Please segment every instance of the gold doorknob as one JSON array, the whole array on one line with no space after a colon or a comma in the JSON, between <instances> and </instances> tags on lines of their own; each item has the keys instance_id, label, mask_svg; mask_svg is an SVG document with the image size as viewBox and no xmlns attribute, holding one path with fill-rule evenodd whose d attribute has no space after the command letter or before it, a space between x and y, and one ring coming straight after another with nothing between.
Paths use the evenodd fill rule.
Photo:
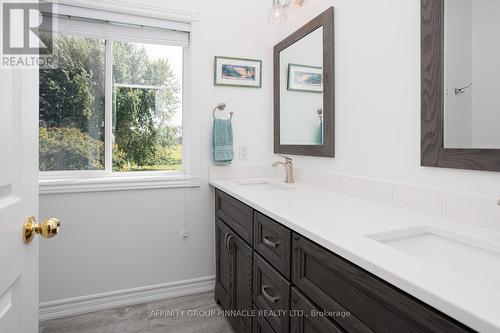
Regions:
<instances>
[{"instance_id":1,"label":"gold doorknob","mask_svg":"<svg viewBox=\"0 0 500 333\"><path fill-rule=\"evenodd\" d=\"M35 217L31 216L25 222L23 228L23 238L25 243L27 244L31 242L36 234L40 234L43 238L49 239L57 235L59 231L60 225L60 221L55 218L51 218L43 220L42 223L37 224Z\"/></svg>"}]
</instances>

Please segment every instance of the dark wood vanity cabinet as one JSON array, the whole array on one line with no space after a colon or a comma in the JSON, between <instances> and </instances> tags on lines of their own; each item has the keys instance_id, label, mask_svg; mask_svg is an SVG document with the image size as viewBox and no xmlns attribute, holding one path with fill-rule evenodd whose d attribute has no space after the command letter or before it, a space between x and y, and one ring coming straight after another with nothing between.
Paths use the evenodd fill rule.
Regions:
<instances>
[{"instance_id":1,"label":"dark wood vanity cabinet","mask_svg":"<svg viewBox=\"0 0 500 333\"><path fill-rule=\"evenodd\" d=\"M292 269L292 283L323 310L335 313L349 312L349 317L335 316L331 318L334 322L348 332L433 332L437 333L446 332L470 332L472 331L413 297L329 251L301 236L294 233L292 243L293 258Z\"/></svg>"},{"instance_id":2,"label":"dark wood vanity cabinet","mask_svg":"<svg viewBox=\"0 0 500 333\"><path fill-rule=\"evenodd\" d=\"M216 300L224 310L243 310L250 311L252 307L252 248L220 219L216 219L216 275L215 296ZM233 316L229 319L238 332L251 332L252 318L248 316Z\"/></svg>"},{"instance_id":3,"label":"dark wood vanity cabinet","mask_svg":"<svg viewBox=\"0 0 500 333\"><path fill-rule=\"evenodd\" d=\"M234 306L233 296L234 292L233 291L232 274L234 262L227 246L227 240L228 236L232 231L223 223L220 220L216 219L216 231L215 235L216 249L216 276L215 293L217 301L224 309L232 309Z\"/></svg>"},{"instance_id":4,"label":"dark wood vanity cabinet","mask_svg":"<svg viewBox=\"0 0 500 333\"><path fill-rule=\"evenodd\" d=\"M233 230L244 240L248 243L252 245L253 237L253 209L225 193L220 191L216 191L216 201L215 205L216 217L220 219L225 223Z\"/></svg>"},{"instance_id":5,"label":"dark wood vanity cabinet","mask_svg":"<svg viewBox=\"0 0 500 333\"><path fill-rule=\"evenodd\" d=\"M295 333L341 333L345 332L333 323L332 321L325 317L321 316L302 316L297 314L301 313L305 313L309 314L316 313L318 314L322 312L294 287L291 293L291 311L294 315L291 318L291 328L290 332Z\"/></svg>"},{"instance_id":6,"label":"dark wood vanity cabinet","mask_svg":"<svg viewBox=\"0 0 500 333\"><path fill-rule=\"evenodd\" d=\"M216 276L215 299L226 310L253 310L253 316L229 317L236 332L271 333L329 333L346 332L350 333L387 332L410 333L475 332L465 326L368 272L251 208L219 190L216 190Z\"/></svg>"},{"instance_id":7,"label":"dark wood vanity cabinet","mask_svg":"<svg viewBox=\"0 0 500 333\"><path fill-rule=\"evenodd\" d=\"M254 253L253 274L253 301L258 309L268 311L274 311L275 315L266 318L271 327L278 333L284 333L289 332L289 314L280 312L289 309L290 295L290 282L280 275L275 269L256 253Z\"/></svg>"},{"instance_id":8,"label":"dark wood vanity cabinet","mask_svg":"<svg viewBox=\"0 0 500 333\"><path fill-rule=\"evenodd\" d=\"M290 269L291 255L290 251L291 241L291 231L262 214L258 212L254 212L254 229L253 246L262 256L265 259L285 277L285 278L290 279Z\"/></svg>"}]
</instances>

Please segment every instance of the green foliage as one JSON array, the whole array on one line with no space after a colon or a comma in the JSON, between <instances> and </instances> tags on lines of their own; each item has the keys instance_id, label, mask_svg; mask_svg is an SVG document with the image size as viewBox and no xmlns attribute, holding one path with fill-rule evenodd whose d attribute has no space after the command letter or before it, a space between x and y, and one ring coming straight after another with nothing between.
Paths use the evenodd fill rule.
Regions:
<instances>
[{"instance_id":1,"label":"green foliage","mask_svg":"<svg viewBox=\"0 0 500 333\"><path fill-rule=\"evenodd\" d=\"M130 164L128 163L126 153L118 147L119 146L115 143L112 148L112 156L113 170L120 171L131 171Z\"/></svg>"},{"instance_id":2,"label":"green foliage","mask_svg":"<svg viewBox=\"0 0 500 333\"><path fill-rule=\"evenodd\" d=\"M105 93L105 43L101 40L71 37L60 35L53 38L57 53L57 68L40 70L40 170L74 170L103 169L103 158L104 124ZM180 102L178 96L180 88L169 62L163 59L150 59L144 47L138 44L123 42L113 42L114 65L113 72L114 82L163 87L160 89L152 89L115 87L114 100L115 123L114 127L115 143L113 147L113 170L120 171L155 169L178 169L181 164L181 154L176 153L179 149L181 133L180 129L168 126L169 121Z\"/></svg>"},{"instance_id":3,"label":"green foliage","mask_svg":"<svg viewBox=\"0 0 500 333\"><path fill-rule=\"evenodd\" d=\"M139 165L155 164L152 160L156 153L157 148L158 132L154 121L155 111L155 90L125 88L117 89L116 103L117 121L115 131L116 142L118 146L126 152L127 158Z\"/></svg>"},{"instance_id":4,"label":"green foliage","mask_svg":"<svg viewBox=\"0 0 500 333\"><path fill-rule=\"evenodd\" d=\"M54 38L54 46L58 51L57 57L58 67L54 69L40 69L40 85L39 90L40 102L40 119L43 125L48 128L61 127L75 127L88 134L93 138L99 140L104 140L104 60L105 46L103 41L92 39L65 37Z\"/></svg>"},{"instance_id":5,"label":"green foliage","mask_svg":"<svg viewBox=\"0 0 500 333\"><path fill-rule=\"evenodd\" d=\"M157 164L144 166L130 165L128 171L144 171L165 170L169 170L180 171L182 168L182 146L180 145L170 147L165 147L158 152L159 155Z\"/></svg>"},{"instance_id":6,"label":"green foliage","mask_svg":"<svg viewBox=\"0 0 500 333\"><path fill-rule=\"evenodd\" d=\"M54 127L52 128L41 128L39 133L40 167L40 171L63 170L96 170L103 169L104 149L104 145L102 141L94 139L79 129L75 128L60 128Z\"/></svg>"},{"instance_id":7,"label":"green foliage","mask_svg":"<svg viewBox=\"0 0 500 333\"><path fill-rule=\"evenodd\" d=\"M115 131L116 144L123 150L130 164L139 167L148 167L152 166L170 164L172 160L169 148L179 144L180 130L176 128L163 125L167 120L170 115L157 106L161 95L157 90L149 89L125 88L120 88L116 90L116 103L115 107L117 120Z\"/></svg>"},{"instance_id":8,"label":"green foliage","mask_svg":"<svg viewBox=\"0 0 500 333\"><path fill-rule=\"evenodd\" d=\"M168 85L173 87L176 83L169 63L161 59L154 60L149 59L146 50L133 43L116 41L113 42L114 68L114 82L156 86Z\"/></svg>"}]
</instances>

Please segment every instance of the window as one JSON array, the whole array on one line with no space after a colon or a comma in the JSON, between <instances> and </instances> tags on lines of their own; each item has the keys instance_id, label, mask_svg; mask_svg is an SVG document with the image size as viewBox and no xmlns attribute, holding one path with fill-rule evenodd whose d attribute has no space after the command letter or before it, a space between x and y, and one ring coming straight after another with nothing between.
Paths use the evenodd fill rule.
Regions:
<instances>
[{"instance_id":1,"label":"window","mask_svg":"<svg viewBox=\"0 0 500 333\"><path fill-rule=\"evenodd\" d=\"M101 39L92 39L58 35L53 38L55 47L58 53L58 68L52 69L40 70L39 99L40 125L39 136L40 148L39 160L41 171L80 170L103 170L105 166L104 159L105 130L104 126L105 112L105 41Z\"/></svg>"},{"instance_id":2,"label":"window","mask_svg":"<svg viewBox=\"0 0 500 333\"><path fill-rule=\"evenodd\" d=\"M87 21L66 18L59 21L60 31L55 34L42 33L42 38L53 38L57 64L55 69L40 69L40 172L74 172L91 171L104 174L149 171L183 171L182 125L183 59L185 43L169 43L168 30L122 27L105 22ZM170 34L179 33L171 30Z\"/></svg>"},{"instance_id":3,"label":"window","mask_svg":"<svg viewBox=\"0 0 500 333\"><path fill-rule=\"evenodd\" d=\"M113 171L173 170L180 170L182 166L182 52L182 47L122 42L113 42L114 65L113 70L113 92L114 96L113 111L114 118L113 129L114 138L113 153Z\"/></svg>"}]
</instances>

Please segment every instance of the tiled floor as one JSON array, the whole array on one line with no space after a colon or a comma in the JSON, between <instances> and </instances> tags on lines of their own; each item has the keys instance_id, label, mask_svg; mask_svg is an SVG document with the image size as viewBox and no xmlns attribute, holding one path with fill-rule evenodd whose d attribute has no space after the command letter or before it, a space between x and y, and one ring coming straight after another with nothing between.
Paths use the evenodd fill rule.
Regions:
<instances>
[{"instance_id":1,"label":"tiled floor","mask_svg":"<svg viewBox=\"0 0 500 333\"><path fill-rule=\"evenodd\" d=\"M101 311L82 315L40 322L39 333L157 333L234 333L227 319L219 316L207 316L209 310L220 310L219 306L214 301L213 293L202 294L182 297L162 301L147 303ZM168 310L185 310L184 316L179 311L175 314Z\"/></svg>"}]
</instances>

